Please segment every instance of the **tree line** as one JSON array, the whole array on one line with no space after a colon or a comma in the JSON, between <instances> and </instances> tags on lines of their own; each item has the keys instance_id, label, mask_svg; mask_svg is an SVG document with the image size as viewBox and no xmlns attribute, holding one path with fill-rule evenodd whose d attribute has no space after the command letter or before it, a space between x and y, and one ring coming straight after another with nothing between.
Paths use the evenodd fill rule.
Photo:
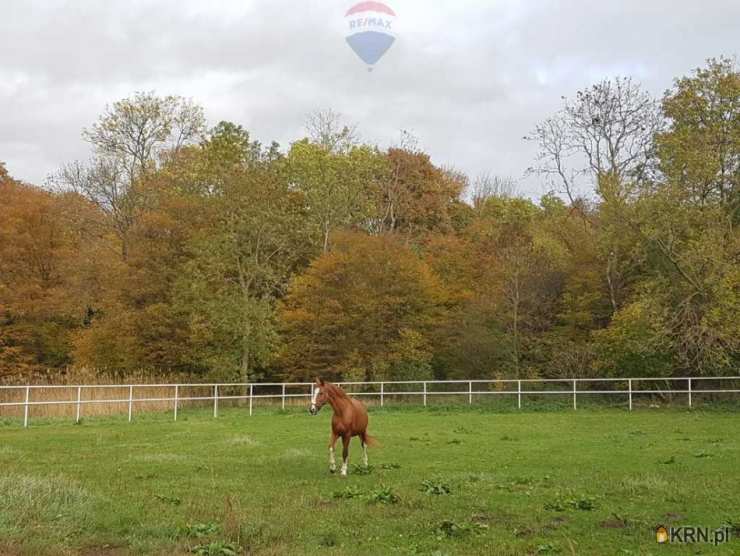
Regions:
<instances>
[{"instance_id":1,"label":"tree line","mask_svg":"<svg viewBox=\"0 0 740 556\"><path fill-rule=\"evenodd\" d=\"M397 146L385 149L359 141L356 130L330 111L316 113L308 119L307 135L285 148L257 143L242 126L225 121L208 130L203 109L186 99L141 92L112 104L83 135L90 146L90 159L64 165L41 187L14 180L0 163L0 376L29 377L40 372L63 373L68 366L85 366L125 374L140 368L185 373L221 380L307 380L317 374L334 379L384 379L717 375L737 374L740 357L740 185L740 75L735 61L720 57L678 80L657 100L629 78L607 79L575 94L525 138L537 145L538 155L529 171L550 191L536 202L517 194L515 181L490 174L473 178L435 164L408 134Z\"/></svg>"}]
</instances>

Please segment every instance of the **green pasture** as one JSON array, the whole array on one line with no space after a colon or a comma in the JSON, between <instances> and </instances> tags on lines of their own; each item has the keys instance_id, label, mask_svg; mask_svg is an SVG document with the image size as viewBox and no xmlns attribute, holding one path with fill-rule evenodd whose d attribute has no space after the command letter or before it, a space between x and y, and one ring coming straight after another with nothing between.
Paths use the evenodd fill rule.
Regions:
<instances>
[{"instance_id":1,"label":"green pasture","mask_svg":"<svg viewBox=\"0 0 740 556\"><path fill-rule=\"evenodd\" d=\"M615 408L514 412L473 407L372 408L369 428L382 444L370 450L370 469L354 467L361 462L359 441L353 439L348 479L328 473L329 407L313 418L302 410L259 410L250 418L242 408L224 408L216 420L205 410L182 411L176 423L170 414L144 414L127 423L125 418L85 419L78 425L58 420L36 420L24 431L15 420L0 424L0 554L253 554L257 555L344 554L740 554L740 413L725 410L641 409L632 413ZM728 544L657 545L654 530L660 524L735 528Z\"/></svg>"}]
</instances>

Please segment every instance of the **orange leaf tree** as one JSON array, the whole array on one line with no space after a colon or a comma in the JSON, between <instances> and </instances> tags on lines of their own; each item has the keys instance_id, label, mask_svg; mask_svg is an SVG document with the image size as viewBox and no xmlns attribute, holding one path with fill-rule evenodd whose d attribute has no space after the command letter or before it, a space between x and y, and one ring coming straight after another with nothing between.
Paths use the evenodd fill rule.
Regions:
<instances>
[{"instance_id":1,"label":"orange leaf tree","mask_svg":"<svg viewBox=\"0 0 740 556\"><path fill-rule=\"evenodd\" d=\"M330 378L429 378L431 371L431 350L429 340L434 329L444 316L447 294L426 263L392 236L369 236L364 234L344 232L338 234L333 249L315 260L304 274L293 280L280 312L285 348L281 359L287 375L295 379L307 379L317 374Z\"/></svg>"}]
</instances>

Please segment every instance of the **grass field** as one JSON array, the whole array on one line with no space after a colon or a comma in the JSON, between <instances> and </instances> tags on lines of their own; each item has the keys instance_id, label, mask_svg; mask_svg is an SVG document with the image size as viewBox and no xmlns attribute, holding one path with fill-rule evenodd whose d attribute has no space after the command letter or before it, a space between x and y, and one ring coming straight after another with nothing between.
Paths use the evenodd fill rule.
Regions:
<instances>
[{"instance_id":1,"label":"grass field","mask_svg":"<svg viewBox=\"0 0 740 556\"><path fill-rule=\"evenodd\" d=\"M617 409L537 412L497 412L467 408L432 408L373 409L370 429L383 445L370 450L370 473L351 467L348 479L328 474L326 444L329 432L330 408L313 418L303 411L262 411L249 418L242 409L227 409L215 420L205 411L184 412L176 423L166 414L143 415L130 424L121 418L97 418L78 425L52 420L36 422L26 430L7 424L0 427L0 553L5 554L432 554L740 554L737 529L740 525L740 413L725 411L642 410L631 413ZM656 545L656 525L735 526L734 539L724 545ZM358 440L352 441L351 464L361 462Z\"/></svg>"}]
</instances>

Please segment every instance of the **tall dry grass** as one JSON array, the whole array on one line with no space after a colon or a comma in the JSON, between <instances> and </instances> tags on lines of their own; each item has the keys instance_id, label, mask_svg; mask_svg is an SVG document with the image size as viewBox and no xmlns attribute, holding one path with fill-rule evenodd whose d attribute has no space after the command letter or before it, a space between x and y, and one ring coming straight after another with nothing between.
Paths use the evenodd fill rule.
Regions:
<instances>
[{"instance_id":1,"label":"tall dry grass","mask_svg":"<svg viewBox=\"0 0 740 556\"><path fill-rule=\"evenodd\" d=\"M175 384L181 384L178 388L178 411L199 408L213 408L213 399L189 400L182 398L213 398L214 387L203 383L221 382L217 380L208 381L205 377L170 373L160 373L142 370L122 375L88 368L69 368L62 372L37 375L31 378L5 378L0 389L0 403L24 404L27 385L33 385L29 390L29 419L56 418L76 419L78 408L78 388L80 402L79 406L80 418L102 416L127 415L129 410L130 385L134 384L132 410L133 416L146 412L157 412L174 411ZM281 386L261 386L255 385L253 407L281 408ZM244 386L220 386L218 408L247 407L250 402L246 399L227 399L231 396L249 396L249 388ZM306 397L290 397L308 392L305 387L289 386L286 390L285 408L306 405ZM24 405L0 406L0 418L22 419L24 415ZM276 396L272 398L260 398L265 395ZM63 404L50 402L68 402Z\"/></svg>"},{"instance_id":2,"label":"tall dry grass","mask_svg":"<svg viewBox=\"0 0 740 556\"><path fill-rule=\"evenodd\" d=\"M202 378L183 375L158 373L142 370L127 374L123 377L117 374L88 368L70 368L60 372L35 375L31 379L18 377L6 378L0 389L0 403L24 403L26 394L25 385L34 385L29 390L29 418L61 417L75 419L77 415L78 386L80 403L80 417L103 416L128 414L130 390L128 384L159 385L202 381ZM174 388L165 386L136 386L133 391L133 399L161 399L174 397ZM136 401L131 405L134 413L172 410L175 403L171 401ZM23 416L25 408L21 405L11 406L0 406L0 417L10 418ZM205 387L192 387L181 393L181 397L196 397L212 395L212 390ZM72 402L65 404L55 404L46 402ZM105 400L122 400L109 402Z\"/></svg>"}]
</instances>

